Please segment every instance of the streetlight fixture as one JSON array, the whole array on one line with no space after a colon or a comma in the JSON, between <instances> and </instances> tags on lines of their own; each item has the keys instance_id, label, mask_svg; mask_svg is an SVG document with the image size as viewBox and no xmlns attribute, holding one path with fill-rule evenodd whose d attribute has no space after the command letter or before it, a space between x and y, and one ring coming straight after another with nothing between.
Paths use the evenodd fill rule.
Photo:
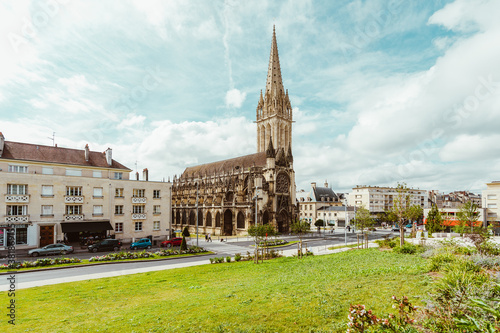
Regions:
<instances>
[{"instance_id":1,"label":"streetlight fixture","mask_svg":"<svg viewBox=\"0 0 500 333\"><path fill-rule=\"evenodd\" d=\"M198 195L199 185L199 181L197 181L196 185L196 246L199 247L198 232Z\"/></svg>"}]
</instances>

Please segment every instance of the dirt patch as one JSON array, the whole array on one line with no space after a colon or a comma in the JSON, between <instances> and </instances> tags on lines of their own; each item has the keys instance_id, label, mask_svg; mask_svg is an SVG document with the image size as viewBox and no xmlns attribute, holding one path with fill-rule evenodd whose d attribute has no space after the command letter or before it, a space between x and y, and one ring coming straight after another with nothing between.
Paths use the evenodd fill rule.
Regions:
<instances>
[{"instance_id":1,"label":"dirt patch","mask_svg":"<svg viewBox=\"0 0 500 333\"><path fill-rule=\"evenodd\" d=\"M433 282L434 281L438 279L443 277L443 274L440 272L430 272L425 275L427 275L432 278Z\"/></svg>"}]
</instances>

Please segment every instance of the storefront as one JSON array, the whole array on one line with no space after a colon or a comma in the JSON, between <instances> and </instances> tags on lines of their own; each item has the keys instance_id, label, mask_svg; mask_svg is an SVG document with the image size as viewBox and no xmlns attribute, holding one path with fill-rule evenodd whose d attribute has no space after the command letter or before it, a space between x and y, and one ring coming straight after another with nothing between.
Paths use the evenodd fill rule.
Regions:
<instances>
[{"instance_id":1,"label":"storefront","mask_svg":"<svg viewBox=\"0 0 500 333\"><path fill-rule=\"evenodd\" d=\"M61 223L62 232L64 236L64 241L68 243L77 243L77 242L81 245L87 245L97 240L103 239L108 237L109 235L108 231L113 229L108 219L104 221L80 222L65 222Z\"/></svg>"},{"instance_id":2,"label":"storefront","mask_svg":"<svg viewBox=\"0 0 500 333\"><path fill-rule=\"evenodd\" d=\"M27 245L28 243L28 230L29 224L15 224L7 225L3 224L5 225L0 225L0 247L4 247L7 243L7 231L11 226L14 230L16 242L16 245Z\"/></svg>"}]
</instances>

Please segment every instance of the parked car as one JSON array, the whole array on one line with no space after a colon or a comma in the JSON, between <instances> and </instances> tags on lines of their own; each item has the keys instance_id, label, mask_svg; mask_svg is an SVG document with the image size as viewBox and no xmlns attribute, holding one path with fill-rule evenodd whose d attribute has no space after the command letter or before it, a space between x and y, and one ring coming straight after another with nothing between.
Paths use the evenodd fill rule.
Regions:
<instances>
[{"instance_id":1,"label":"parked car","mask_svg":"<svg viewBox=\"0 0 500 333\"><path fill-rule=\"evenodd\" d=\"M133 243L132 243L130 247L133 250L140 248L145 249L143 248L151 249L152 245L151 240L148 238L143 238Z\"/></svg>"},{"instance_id":2,"label":"parked car","mask_svg":"<svg viewBox=\"0 0 500 333\"><path fill-rule=\"evenodd\" d=\"M122 245L121 241L114 239L106 239L101 241L94 244L88 246L88 251L90 252L105 251L118 251Z\"/></svg>"},{"instance_id":3,"label":"parked car","mask_svg":"<svg viewBox=\"0 0 500 333\"><path fill-rule=\"evenodd\" d=\"M394 225L393 227L392 225L391 231L394 232L399 232L400 230L399 226L398 225Z\"/></svg>"},{"instance_id":4,"label":"parked car","mask_svg":"<svg viewBox=\"0 0 500 333\"><path fill-rule=\"evenodd\" d=\"M162 247L167 247L169 248L175 246L180 246L182 242L182 238L178 237L174 238L173 238L170 240L163 241L160 245Z\"/></svg>"},{"instance_id":5,"label":"parked car","mask_svg":"<svg viewBox=\"0 0 500 333\"><path fill-rule=\"evenodd\" d=\"M411 229L413 226L413 224L411 223L408 224L404 227L407 228Z\"/></svg>"},{"instance_id":6,"label":"parked car","mask_svg":"<svg viewBox=\"0 0 500 333\"><path fill-rule=\"evenodd\" d=\"M56 243L58 244L53 244L47 245L41 248L33 249L28 252L28 255L31 256L36 257L40 255L50 255L59 254L63 255L68 253L72 253L74 250L72 246L64 245L66 244Z\"/></svg>"}]
</instances>

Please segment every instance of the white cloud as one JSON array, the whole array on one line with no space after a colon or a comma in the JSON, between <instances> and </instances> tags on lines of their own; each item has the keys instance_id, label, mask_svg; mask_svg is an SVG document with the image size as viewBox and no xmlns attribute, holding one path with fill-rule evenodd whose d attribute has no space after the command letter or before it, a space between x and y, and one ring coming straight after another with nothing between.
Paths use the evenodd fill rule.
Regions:
<instances>
[{"instance_id":1,"label":"white cloud","mask_svg":"<svg viewBox=\"0 0 500 333\"><path fill-rule=\"evenodd\" d=\"M143 126L146 119L146 117L142 115L139 115L129 114L124 120L120 122L117 126L118 129L125 129L129 128L136 129Z\"/></svg>"},{"instance_id":2,"label":"white cloud","mask_svg":"<svg viewBox=\"0 0 500 333\"><path fill-rule=\"evenodd\" d=\"M226 107L230 108L232 107L237 108L241 108L242 105L245 100L246 96L246 93L241 91L237 89L232 89L228 91L227 91L225 99L226 105Z\"/></svg>"}]
</instances>

